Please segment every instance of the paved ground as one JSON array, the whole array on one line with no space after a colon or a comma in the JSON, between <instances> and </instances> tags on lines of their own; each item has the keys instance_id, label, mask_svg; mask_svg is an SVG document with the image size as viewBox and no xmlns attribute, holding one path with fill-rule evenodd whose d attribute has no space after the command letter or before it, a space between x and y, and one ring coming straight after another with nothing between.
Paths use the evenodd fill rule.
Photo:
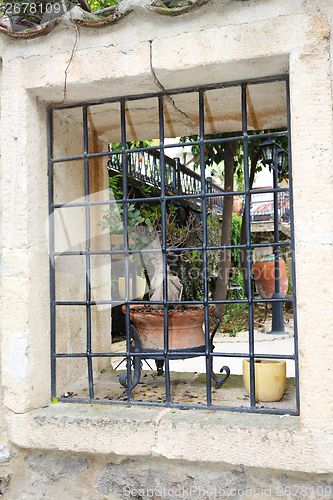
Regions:
<instances>
[{"instance_id":1,"label":"paved ground","mask_svg":"<svg viewBox=\"0 0 333 500\"><path fill-rule=\"evenodd\" d=\"M255 354L273 354L278 358L282 355L294 353L294 344L293 329L292 325L286 325L286 334L272 335L272 334L255 331ZM249 337L248 332L239 332L236 337L222 336L215 337L215 348L214 352L225 353L249 353ZM193 359L172 361L170 365L171 370L175 371L194 372L205 372L205 363L204 359L198 358ZM228 365L232 374L242 375L242 358L223 357L217 365L221 366L225 364ZM287 359L287 377L295 377L295 372L294 361Z\"/></svg>"},{"instance_id":2,"label":"paved ground","mask_svg":"<svg viewBox=\"0 0 333 500\"><path fill-rule=\"evenodd\" d=\"M185 406L189 404L206 404L206 386L205 359L197 357L192 359L171 361L170 365L171 401ZM214 405L225 407L249 407L249 399L244 386L242 374L242 358L234 358L226 356L214 361L214 370L216 374L223 365L228 365L232 374L222 387L217 390L212 380L212 401ZM273 354L278 358L283 354L294 354L293 324L285 325L286 334L272 335L266 332L272 327L268 322L261 331L255 331L255 354ZM154 360L149 360L150 368L143 360L143 369L139 383L133 391L133 399L147 403L152 401L161 402L165 401L165 376L157 376ZM120 371L125 371L124 361L117 369L103 374L95 384L95 394L102 399L121 400L126 398L119 384L118 375ZM228 353L247 353L249 348L248 341L248 332L239 332L235 338L220 334L215 337L215 352ZM295 394L294 361L287 361L287 380L285 392L281 401L272 403L259 402L258 406L268 408L295 409ZM121 342L113 346L113 352L125 352L125 343ZM114 369L120 363L123 357L113 358L112 364Z\"/></svg>"},{"instance_id":3,"label":"paved ground","mask_svg":"<svg viewBox=\"0 0 333 500\"><path fill-rule=\"evenodd\" d=\"M273 354L278 358L282 355L288 354L292 355L294 351L293 323L291 322L285 326L285 334L274 335L267 333L271 328L271 323L267 322L263 327L261 331L255 331L255 354ZM225 353L249 353L249 336L248 332L239 332L234 338L227 335L216 335L214 341L215 348L214 352ZM181 372L205 373L205 358L196 357L191 359L183 360L175 360L170 362L170 371ZM228 356L217 359L216 363L215 372L219 371L219 368L225 365L229 366L231 373L237 375L242 375L242 358L234 358ZM295 377L295 372L294 361L287 359L287 377ZM118 343L113 352L124 352L125 348L125 342ZM112 365L115 369L122 358L117 358L112 361ZM148 365L144 361L144 369L149 369ZM150 362L150 365L155 368L154 362ZM118 368L123 369L124 364Z\"/></svg>"},{"instance_id":4,"label":"paved ground","mask_svg":"<svg viewBox=\"0 0 333 500\"><path fill-rule=\"evenodd\" d=\"M206 405L206 383L205 362L204 358L197 357L193 359L170 361L170 371L171 401L185 407L189 404ZM249 398L244 386L242 374L242 357L234 358L226 356L214 360L214 371L217 375L223 365L229 366L231 375L221 388L216 389L213 380L211 394L213 405L225 407L249 407ZM119 401L126 401L126 395L123 388L119 382L120 371L126 372L126 365L123 355L112 358L112 366L102 372L99 377L94 379L94 388L95 398L102 400ZM166 397L165 376L157 376L154 360L149 360L150 368L143 360L141 379L132 392L133 399L144 403L155 402L163 403ZM271 354L278 358L283 354L294 354L293 324L285 325L286 333L279 335L272 335L266 332L271 329L268 321L261 331L255 331L255 354ZM226 353L247 353L249 348L248 341L248 332L239 332L236 337L220 334L214 338L215 352ZM258 406L266 408L278 408L282 410L295 409L296 405L295 398L294 361L287 361L287 381L284 394L280 402L268 403L259 402ZM58 387L58 396L70 393L73 397L86 398L88 393L87 381L81 381L70 387ZM126 349L126 342L120 342L112 345L112 353L124 353Z\"/></svg>"}]
</instances>

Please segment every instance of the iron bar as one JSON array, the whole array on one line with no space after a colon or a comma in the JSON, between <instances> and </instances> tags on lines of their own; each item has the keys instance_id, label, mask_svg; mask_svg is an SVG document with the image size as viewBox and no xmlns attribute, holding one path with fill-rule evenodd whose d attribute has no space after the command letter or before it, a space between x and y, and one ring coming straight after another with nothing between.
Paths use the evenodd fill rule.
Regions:
<instances>
[{"instance_id":1,"label":"iron bar","mask_svg":"<svg viewBox=\"0 0 333 500\"><path fill-rule=\"evenodd\" d=\"M54 227L54 213L52 207L54 200L53 171L52 157L53 155L53 110L49 109L47 113L48 141L48 178L49 200L49 237L50 259L50 320L51 334L50 339L51 361L51 398L56 397L56 361L55 357L56 347L56 318L55 295L55 261L54 256L55 250Z\"/></svg>"},{"instance_id":2,"label":"iron bar","mask_svg":"<svg viewBox=\"0 0 333 500\"><path fill-rule=\"evenodd\" d=\"M215 304L231 303L236 304L248 303L248 299L227 299L225 300L209 300L208 303L212 305ZM82 302L68 301L55 301L52 303L56 306L68 305L83 306L87 305L86 301ZM90 305L109 304L119 305L124 303L124 301L119 301L106 300L102 301L89 301ZM129 304L163 305L163 302L151 301L136 301L128 301ZM253 303L265 303L280 302L282 299L276 299L272 298L268 299L262 299L264 298L257 299L253 298ZM197 300L193 300L189 301L184 300L180 302L183 305L202 305L202 301ZM292 303L293 299L289 297L283 298L283 302ZM172 301L168 301L168 305L179 305L179 300L178 302Z\"/></svg>"},{"instance_id":3,"label":"iron bar","mask_svg":"<svg viewBox=\"0 0 333 500\"><path fill-rule=\"evenodd\" d=\"M179 200L200 200L202 194L183 194L181 195L166 195L165 198L168 201ZM247 193L244 191L235 191L225 192L221 190L219 193L206 193L206 198L215 198L219 197L223 198L227 196L243 196ZM287 193L289 192L288 188L279 188L275 189L265 189L251 190L250 193L253 194L262 194L278 192L279 193ZM100 201L91 201L86 203L91 206L108 205L119 204L123 204L123 200L104 200ZM53 204L52 207L54 209L64 208L83 207L87 206L85 202L72 202L74 203L58 204ZM149 198L135 198L135 203L145 202L159 201L161 197L151 197ZM130 202L134 202L134 199L129 199Z\"/></svg>"},{"instance_id":4,"label":"iron bar","mask_svg":"<svg viewBox=\"0 0 333 500\"><path fill-rule=\"evenodd\" d=\"M293 193L292 161L292 152L291 135L289 131L288 138L288 163L289 185L290 220L291 240L290 244L291 254L292 273L293 301L293 310L294 332L294 342L295 364L295 377L296 399L296 407L299 414L300 408L299 379L298 350L298 339L297 316L296 311L297 301L296 288L295 257L295 249L294 226ZM290 86L289 77L287 77L286 81L287 121L288 130L291 131L290 92Z\"/></svg>"},{"instance_id":5,"label":"iron bar","mask_svg":"<svg viewBox=\"0 0 333 500\"><path fill-rule=\"evenodd\" d=\"M54 256L82 255L118 255L124 252L117 250L93 250L87 251L74 251L54 252ZM290 246L290 241L286 241L277 243L268 243L252 244L250 245L251 249L258 248L273 247L277 246L281 247L286 246ZM186 247L166 248L166 253L178 253L187 252L195 250L201 250L204 248L201 246L194 247ZM207 246L207 250L236 249L242 249L246 248L246 245L226 245L222 246ZM146 249L138 250L132 249L128 251L129 255L141 254L148 253L158 253L161 251L158 249Z\"/></svg>"},{"instance_id":6,"label":"iron bar","mask_svg":"<svg viewBox=\"0 0 333 500\"><path fill-rule=\"evenodd\" d=\"M169 349L169 338L168 327L169 323L168 318L168 293L167 270L166 239L166 206L165 193L166 189L165 182L165 170L166 168L164 152L164 142L165 138L164 133L164 96L159 96L158 104L159 108L159 131L160 149L161 155L160 159L161 177L161 209L162 231L162 249L163 271L163 316L164 338L164 347L163 351L164 357L165 373L166 403L170 404L171 399L170 380L170 370L168 353Z\"/></svg>"},{"instance_id":7,"label":"iron bar","mask_svg":"<svg viewBox=\"0 0 333 500\"><path fill-rule=\"evenodd\" d=\"M271 139L272 138L284 137L288 135L288 131L279 131L270 133L254 135L249 135L248 138L249 141L254 140L263 140L267 138ZM242 136L226 138L208 139L204 140L204 144L216 144L228 142L234 142L242 140ZM164 146L165 149L172 149L172 148L189 146L200 145L200 141L190 141L192 142L176 143L178 142L166 144ZM68 161L83 160L85 155L76 155L76 156L56 158L52 158L52 162L56 163ZM100 157L118 155L120 151L106 151L108 152L91 153L86 156L89 158L96 158ZM159 149L155 146L146 146L148 147L125 149L125 152L130 153L145 151L155 151Z\"/></svg>"},{"instance_id":8,"label":"iron bar","mask_svg":"<svg viewBox=\"0 0 333 500\"><path fill-rule=\"evenodd\" d=\"M247 85L243 83L241 90L242 120L243 143L244 161L244 171L245 189L246 193L245 198L245 216L246 238L247 245L246 258L247 267L246 271L248 294L248 315L249 337L250 376L250 395L251 407L255 407L255 380L254 357L254 341L253 318L253 301L252 294L251 271L251 266L252 256L250 243L251 239L250 205L251 201L251 196L249 182L248 146L247 121Z\"/></svg>"},{"instance_id":9,"label":"iron bar","mask_svg":"<svg viewBox=\"0 0 333 500\"><path fill-rule=\"evenodd\" d=\"M208 283L207 250L207 215L206 196L205 161L205 151L204 138L205 134L204 123L204 103L205 95L203 91L199 91L199 126L200 148L201 185L202 235L202 252L203 268L204 290L204 295L203 299L204 309L205 339L206 359L206 393L207 405L210 406L212 402L211 393L211 367L212 365L211 352L209 340L209 328L208 305Z\"/></svg>"},{"instance_id":10,"label":"iron bar","mask_svg":"<svg viewBox=\"0 0 333 500\"><path fill-rule=\"evenodd\" d=\"M91 284L90 261L90 257L89 253L90 247L90 207L86 202L85 209L86 231L86 250L85 254L86 276L86 314L87 336L86 343L87 341L86 353L88 374L89 394L91 400L95 399L94 398L93 373L92 360L90 356L91 352L91 307L90 303L91 299ZM84 162L84 171L85 193L85 202L89 201L90 194L89 183L89 160L86 155L88 154L88 134L87 111L87 107L83 106L83 132L84 154L85 155Z\"/></svg>"},{"instance_id":11,"label":"iron bar","mask_svg":"<svg viewBox=\"0 0 333 500\"><path fill-rule=\"evenodd\" d=\"M276 359L295 360L296 356L295 355L277 354L255 354L254 359ZM187 352L183 350L175 350L167 352L170 359L189 359L194 357L193 353ZM246 359L249 358L249 354L245 353L230 352L214 352L214 357L227 358L242 358ZM124 356L126 359L126 353L119 352L115 353L92 353L88 356L97 358L101 357L108 358ZM155 359L157 355L156 353L148 352L130 352L133 358L137 357L141 359ZM53 356L56 358L85 358L87 357L86 353L58 353ZM195 357L207 357L207 352L196 352Z\"/></svg>"},{"instance_id":12,"label":"iron bar","mask_svg":"<svg viewBox=\"0 0 333 500\"><path fill-rule=\"evenodd\" d=\"M169 408L180 409L207 409L214 408L214 410L242 413L247 413L268 414L273 413L279 415L297 415L299 414L297 410L289 409L275 409L272 413L272 409L268 408L254 407L256 408L244 407L245 406L237 407L216 405L209 407L202 404L186 404L186 406L175 403L171 403L167 405L163 402L163 406L168 406ZM65 398L59 397L58 400L65 403L79 403L83 404L92 403L88 398ZM130 405L149 407L161 407L161 403L157 402L139 401L132 400ZM95 400L94 403L105 405L115 405L124 404L124 401L114 400L108 400Z\"/></svg>"},{"instance_id":13,"label":"iron bar","mask_svg":"<svg viewBox=\"0 0 333 500\"><path fill-rule=\"evenodd\" d=\"M122 157L122 173L123 195L123 210L124 218L123 222L124 226L124 245L125 267L125 304L126 340L127 375L127 397L128 401L132 401L132 381L131 358L130 320L129 291L129 252L128 229L128 206L127 202L128 192L128 159L126 151L126 101L122 98L120 102L121 124L121 135Z\"/></svg>"}]
</instances>

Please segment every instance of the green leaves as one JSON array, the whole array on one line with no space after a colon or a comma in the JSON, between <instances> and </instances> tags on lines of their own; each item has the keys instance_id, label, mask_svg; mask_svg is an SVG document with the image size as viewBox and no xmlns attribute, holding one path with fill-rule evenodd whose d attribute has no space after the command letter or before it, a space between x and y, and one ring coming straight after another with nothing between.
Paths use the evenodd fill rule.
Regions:
<instances>
[{"instance_id":1,"label":"green leaves","mask_svg":"<svg viewBox=\"0 0 333 500\"><path fill-rule=\"evenodd\" d=\"M219 225L219 222L217 221L212 221L211 215L208 215L207 220L207 224L208 228L213 227L215 227Z\"/></svg>"}]
</instances>

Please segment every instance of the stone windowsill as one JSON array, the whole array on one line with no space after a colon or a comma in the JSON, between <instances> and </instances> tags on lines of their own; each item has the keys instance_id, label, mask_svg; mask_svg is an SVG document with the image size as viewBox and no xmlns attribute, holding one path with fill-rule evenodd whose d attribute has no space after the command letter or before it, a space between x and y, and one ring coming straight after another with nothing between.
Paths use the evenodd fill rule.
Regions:
<instances>
[{"instance_id":1,"label":"stone windowsill","mask_svg":"<svg viewBox=\"0 0 333 500\"><path fill-rule=\"evenodd\" d=\"M213 412L206 410L173 410L169 408L151 408L135 406L114 406L59 403L24 414L7 413L10 439L19 447L35 449L105 454L113 454L121 456L160 456L170 459L181 459L200 462L223 462L253 466L260 466L309 472L329 472L333 457L333 436L327 434L324 440L315 433L301 429L299 417L240 413L219 411Z\"/></svg>"}]
</instances>

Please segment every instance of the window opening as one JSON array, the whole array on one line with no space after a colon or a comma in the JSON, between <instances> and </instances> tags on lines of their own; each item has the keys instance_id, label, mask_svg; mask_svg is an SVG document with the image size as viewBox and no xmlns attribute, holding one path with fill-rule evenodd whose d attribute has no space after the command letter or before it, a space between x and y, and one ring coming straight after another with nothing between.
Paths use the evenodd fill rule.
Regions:
<instances>
[{"instance_id":1,"label":"window opening","mask_svg":"<svg viewBox=\"0 0 333 500\"><path fill-rule=\"evenodd\" d=\"M239 83L228 83L50 108L48 116L49 134L50 289L51 297L51 393L61 401L199 408L209 408L249 412L298 414L299 406L292 195L289 83L287 75ZM274 377L284 379L284 362L291 371L279 402L268 401L258 391L261 369L283 369ZM289 351L271 352L272 342L259 342L258 313L272 316L271 338L290 336ZM114 342L115 328L111 339L112 323L117 324L111 312L118 308L124 321L122 342ZM252 184L259 170L269 172L271 184L257 188ZM292 318L293 334L285 332L285 316ZM243 361L245 391L241 374L232 367ZM227 346L241 331L243 341ZM233 326L228 338L222 334L229 322ZM260 282L261 276L273 279L269 286ZM185 326L177 324L185 318Z\"/></svg>"}]
</instances>

